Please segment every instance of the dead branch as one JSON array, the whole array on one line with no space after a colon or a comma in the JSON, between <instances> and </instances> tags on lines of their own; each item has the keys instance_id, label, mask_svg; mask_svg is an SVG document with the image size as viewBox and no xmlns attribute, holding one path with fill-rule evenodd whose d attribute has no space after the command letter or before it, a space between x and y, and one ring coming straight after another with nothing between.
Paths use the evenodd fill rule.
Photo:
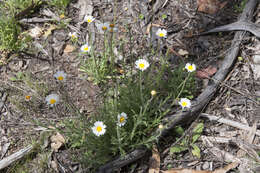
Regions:
<instances>
[{"instance_id":1,"label":"dead branch","mask_svg":"<svg viewBox=\"0 0 260 173\"><path fill-rule=\"evenodd\" d=\"M26 147L27 148L22 149L15 153L1 160L0 161L0 170L8 166L21 158L30 152L33 148L34 147L30 145Z\"/></svg>"},{"instance_id":2,"label":"dead branch","mask_svg":"<svg viewBox=\"0 0 260 173\"><path fill-rule=\"evenodd\" d=\"M236 22L222 26L217 27L208 31L201 33L199 34L202 35L203 35L216 32L231 31L239 31L237 30L243 31L247 31L253 34L257 37L260 38L260 26L257 24L251 22L245 21L238 21Z\"/></svg>"}]
</instances>

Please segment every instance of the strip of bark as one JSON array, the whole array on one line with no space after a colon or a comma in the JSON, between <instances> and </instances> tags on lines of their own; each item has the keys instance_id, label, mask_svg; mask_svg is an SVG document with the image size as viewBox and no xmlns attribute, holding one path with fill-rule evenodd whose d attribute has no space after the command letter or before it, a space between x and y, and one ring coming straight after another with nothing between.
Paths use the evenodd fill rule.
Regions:
<instances>
[{"instance_id":1,"label":"strip of bark","mask_svg":"<svg viewBox=\"0 0 260 173\"><path fill-rule=\"evenodd\" d=\"M192 121L198 117L200 113L203 109L209 102L215 94L218 88L221 83L229 73L235 61L239 51L239 47L246 32L244 31L238 31L235 35L231 45L232 49L227 53L221 66L217 73L213 76L214 80L211 80L209 84L205 90L198 96L196 100L192 102L192 108L188 111L184 112L180 111L175 114L165 117L163 121L165 123L164 126L165 128L163 130L159 129L156 131L154 135L159 135L158 140L167 135L170 131L172 129L178 125L188 123ZM116 169L118 169L139 159L143 157L148 150L146 149L137 149L123 157L108 163L98 169L97 173L110 173ZM249 0L246 5L238 21L251 21L253 17L253 13L255 8L258 3L258 0Z\"/></svg>"},{"instance_id":2,"label":"strip of bark","mask_svg":"<svg viewBox=\"0 0 260 173\"><path fill-rule=\"evenodd\" d=\"M1 160L0 161L0 170L8 166L24 156L30 152L33 148L34 147L30 145L30 146L25 147L27 148L22 149L15 153Z\"/></svg>"},{"instance_id":3,"label":"strip of bark","mask_svg":"<svg viewBox=\"0 0 260 173\"><path fill-rule=\"evenodd\" d=\"M236 22L222 26L217 27L208 31L201 33L198 35L203 35L211 33L219 32L232 31L239 31L237 30L243 31L247 31L253 34L257 37L260 38L260 26L257 24L251 22L245 21L238 21Z\"/></svg>"}]
</instances>

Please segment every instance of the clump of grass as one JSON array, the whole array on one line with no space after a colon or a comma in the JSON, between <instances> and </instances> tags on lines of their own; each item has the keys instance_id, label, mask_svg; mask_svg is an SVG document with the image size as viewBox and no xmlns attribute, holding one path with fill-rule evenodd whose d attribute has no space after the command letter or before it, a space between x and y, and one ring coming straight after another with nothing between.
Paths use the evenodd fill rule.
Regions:
<instances>
[{"instance_id":1,"label":"clump of grass","mask_svg":"<svg viewBox=\"0 0 260 173\"><path fill-rule=\"evenodd\" d=\"M105 35L103 51L95 51L92 45L91 50L87 49L83 54L85 58L82 64L81 70L91 77L93 81L101 87L103 91L103 102L98 108L96 112L89 117L81 117L78 119L65 121L65 128L64 132L68 138L72 148L77 148L83 153L82 162L90 168L94 169L115 157L119 155L123 156L128 152L138 147L143 146L150 148L157 138L153 133L159 126L164 116L176 106L176 101L182 98L192 98L195 88L194 71L196 66L180 64L177 68L172 69L171 65L166 61L167 57L157 54L152 55L144 59L141 57L136 59L135 63L128 63L123 61L115 63L115 55L113 51L115 46L122 46L115 43L112 36ZM162 33L157 36L161 39L167 35L166 30L160 30ZM160 57L158 62L154 62L154 56ZM117 66L118 64L123 73L118 73ZM119 119L121 115L125 115L123 119ZM186 103L181 106L186 109Z\"/></svg>"},{"instance_id":2,"label":"clump of grass","mask_svg":"<svg viewBox=\"0 0 260 173\"><path fill-rule=\"evenodd\" d=\"M82 62L81 71L88 75L90 79L102 89L102 101L100 105L93 114L87 117L81 114L75 106L69 100L69 95L64 88L64 84L66 76L63 72L57 72L54 76L60 85L56 88L58 92L54 94L49 92L47 88L37 87L30 79L23 76L19 78L28 86L37 93L40 98L38 101L42 104L48 104L50 109L56 110L57 115L60 111L57 107L60 103L68 107L79 118L64 120L64 126L58 128L58 130L63 132L67 137L68 145L73 149L78 149L82 154L81 160L91 171L113 158L117 156L122 156L131 150L141 146L145 146L149 149L156 141L157 137L153 132L157 129L165 115L178 106L177 102L182 98L192 98L195 88L195 84L194 75L195 65L187 64L179 64L178 68L174 68L166 61L167 55L163 55L160 51L148 50L152 53L145 57L137 57L128 62L124 56L118 60L114 49L128 43L116 42L113 32L117 30L114 25L109 25L109 28L102 28L103 40L103 50L95 50L96 45L86 44L81 47ZM158 39L163 39L167 37L167 31L163 29L159 29L157 33ZM180 103L183 109L189 109L190 105L188 99L183 99L185 103ZM28 103L29 105L34 103L32 98ZM92 23L95 19L86 22ZM59 103L61 97L63 101ZM37 111L37 106L34 110ZM124 53L118 53L124 55Z\"/></svg>"}]
</instances>

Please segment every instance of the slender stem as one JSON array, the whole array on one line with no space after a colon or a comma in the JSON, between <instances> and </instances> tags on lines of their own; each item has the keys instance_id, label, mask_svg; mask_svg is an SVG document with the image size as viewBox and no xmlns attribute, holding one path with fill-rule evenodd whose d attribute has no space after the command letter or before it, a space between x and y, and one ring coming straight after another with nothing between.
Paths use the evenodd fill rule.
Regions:
<instances>
[{"instance_id":1,"label":"slender stem","mask_svg":"<svg viewBox=\"0 0 260 173\"><path fill-rule=\"evenodd\" d=\"M120 153L120 155L124 155L125 153L122 148L121 143L120 133L120 129L118 128L120 128L117 124L117 136L118 142L118 146Z\"/></svg>"},{"instance_id":2,"label":"slender stem","mask_svg":"<svg viewBox=\"0 0 260 173\"><path fill-rule=\"evenodd\" d=\"M139 75L140 73L139 78L139 84L140 90L140 94L142 105L143 107L144 103L143 95L142 84L142 73L140 70L140 72Z\"/></svg>"},{"instance_id":3,"label":"slender stem","mask_svg":"<svg viewBox=\"0 0 260 173\"><path fill-rule=\"evenodd\" d=\"M182 83L182 85L181 83L182 87L179 93L176 98L176 99L179 98L184 89L186 83L190 76L190 72L188 75Z\"/></svg>"}]
</instances>

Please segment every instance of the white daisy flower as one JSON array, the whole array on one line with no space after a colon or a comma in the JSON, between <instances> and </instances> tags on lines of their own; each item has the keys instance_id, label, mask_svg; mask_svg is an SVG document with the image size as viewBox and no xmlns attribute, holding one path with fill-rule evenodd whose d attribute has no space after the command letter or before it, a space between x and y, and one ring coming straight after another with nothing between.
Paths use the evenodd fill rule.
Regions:
<instances>
[{"instance_id":1,"label":"white daisy flower","mask_svg":"<svg viewBox=\"0 0 260 173\"><path fill-rule=\"evenodd\" d=\"M80 50L83 52L89 52L91 48L92 47L87 45L89 44L85 44L81 46Z\"/></svg>"},{"instance_id":2,"label":"white daisy flower","mask_svg":"<svg viewBox=\"0 0 260 173\"><path fill-rule=\"evenodd\" d=\"M150 65L149 66L149 62L144 59L140 59L135 62L136 68L140 69L142 71L146 70Z\"/></svg>"},{"instance_id":3,"label":"white daisy flower","mask_svg":"<svg viewBox=\"0 0 260 173\"><path fill-rule=\"evenodd\" d=\"M110 29L109 23L107 22L103 23L98 24L98 22L96 25L99 32L103 34Z\"/></svg>"},{"instance_id":4,"label":"white daisy flower","mask_svg":"<svg viewBox=\"0 0 260 173\"><path fill-rule=\"evenodd\" d=\"M84 17L84 21L85 21L89 23L93 22L95 19L93 16L87 15Z\"/></svg>"},{"instance_id":5,"label":"white daisy flower","mask_svg":"<svg viewBox=\"0 0 260 173\"><path fill-rule=\"evenodd\" d=\"M45 100L46 100L47 104L51 106L52 107L58 103L59 101L59 96L56 94L51 94L47 96Z\"/></svg>"},{"instance_id":6,"label":"white daisy flower","mask_svg":"<svg viewBox=\"0 0 260 173\"><path fill-rule=\"evenodd\" d=\"M59 81L65 81L66 79L67 74L63 71L57 71L54 75L55 78Z\"/></svg>"},{"instance_id":7,"label":"white daisy flower","mask_svg":"<svg viewBox=\"0 0 260 173\"><path fill-rule=\"evenodd\" d=\"M125 125L127 117L127 114L123 112L120 114L118 114L118 121L117 125L121 127Z\"/></svg>"},{"instance_id":8,"label":"white daisy flower","mask_svg":"<svg viewBox=\"0 0 260 173\"><path fill-rule=\"evenodd\" d=\"M166 38L167 36L167 31L164 29L158 29L156 33L156 34L158 37L162 37Z\"/></svg>"},{"instance_id":9,"label":"white daisy flower","mask_svg":"<svg viewBox=\"0 0 260 173\"><path fill-rule=\"evenodd\" d=\"M190 108L191 106L191 101L189 99L185 98L181 98L179 102L178 102L182 108L182 109L186 108Z\"/></svg>"},{"instance_id":10,"label":"white daisy flower","mask_svg":"<svg viewBox=\"0 0 260 173\"><path fill-rule=\"evenodd\" d=\"M196 70L196 65L194 64L187 63L185 66L185 70L186 68L188 72L192 72Z\"/></svg>"},{"instance_id":11,"label":"white daisy flower","mask_svg":"<svg viewBox=\"0 0 260 173\"><path fill-rule=\"evenodd\" d=\"M94 124L94 126L92 128L93 133L97 136L104 135L106 131L106 126L103 122L99 121L96 121Z\"/></svg>"},{"instance_id":12,"label":"white daisy flower","mask_svg":"<svg viewBox=\"0 0 260 173\"><path fill-rule=\"evenodd\" d=\"M71 38L71 39L75 39L79 37L78 36L76 32L72 32L74 33L70 32L69 35Z\"/></svg>"}]
</instances>

